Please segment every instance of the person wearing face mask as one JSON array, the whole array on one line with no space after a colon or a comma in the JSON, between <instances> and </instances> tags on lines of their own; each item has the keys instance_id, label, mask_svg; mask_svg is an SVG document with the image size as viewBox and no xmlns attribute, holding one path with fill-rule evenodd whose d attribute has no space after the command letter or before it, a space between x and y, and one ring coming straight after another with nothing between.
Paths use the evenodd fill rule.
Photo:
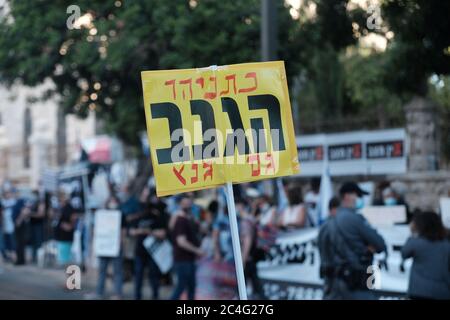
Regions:
<instances>
[{"instance_id":1,"label":"person wearing face mask","mask_svg":"<svg viewBox=\"0 0 450 320\"><path fill-rule=\"evenodd\" d=\"M174 270L176 274L176 284L170 300L178 300L185 289L187 290L187 298L190 300L194 300L195 296L196 282L196 266L195 262L196 258L204 256L204 252L200 247L200 240L198 237L198 227L192 214L192 199L188 196L182 195L179 200L180 211L175 215L177 216L172 229L172 237L174 244L173 252L174 256Z\"/></svg>"},{"instance_id":2,"label":"person wearing face mask","mask_svg":"<svg viewBox=\"0 0 450 320\"><path fill-rule=\"evenodd\" d=\"M126 232L125 221L123 213L121 216L121 245L118 257L99 257L98 277L96 291L94 294L88 294L85 299L101 299L104 297L108 266L112 263L113 269L114 294L111 299L117 300L122 298L123 274L123 261L122 256L123 246L123 242ZM119 210L120 202L117 196L111 195L105 202L104 208L108 210Z\"/></svg>"},{"instance_id":3,"label":"person wearing face mask","mask_svg":"<svg viewBox=\"0 0 450 320\"><path fill-rule=\"evenodd\" d=\"M129 229L129 234L134 237L135 241L134 258L134 297L137 301L142 299L142 289L144 278L144 272L148 271L149 279L152 291L152 299L159 299L159 294L160 282L162 275L157 264L144 246L144 242L147 237L151 236L161 241L167 238L167 232L168 218L165 209L165 205L161 200L156 197L156 192L146 187L143 191L140 198L142 210L142 214Z\"/></svg>"},{"instance_id":4,"label":"person wearing face mask","mask_svg":"<svg viewBox=\"0 0 450 320\"><path fill-rule=\"evenodd\" d=\"M389 188L385 188L382 193L383 199L383 204L386 206L394 206L398 204L397 199L392 188L388 187Z\"/></svg>"},{"instance_id":5,"label":"person wearing face mask","mask_svg":"<svg viewBox=\"0 0 450 320\"><path fill-rule=\"evenodd\" d=\"M318 246L321 258L321 277L325 279L324 294L324 299L375 299L368 287L368 267L372 265L373 254L386 251L386 245L384 239L372 228L364 217L356 212L362 203L362 195L368 194L353 182L343 183L340 189L340 205L336 212L335 216L329 219L322 225L318 239Z\"/></svg>"},{"instance_id":6,"label":"person wearing face mask","mask_svg":"<svg viewBox=\"0 0 450 320\"><path fill-rule=\"evenodd\" d=\"M406 211L406 216L407 220L403 223L407 223L411 222L412 215L407 204L404 199L394 188L390 187L386 187L382 192L382 204L385 206L404 206Z\"/></svg>"}]
</instances>

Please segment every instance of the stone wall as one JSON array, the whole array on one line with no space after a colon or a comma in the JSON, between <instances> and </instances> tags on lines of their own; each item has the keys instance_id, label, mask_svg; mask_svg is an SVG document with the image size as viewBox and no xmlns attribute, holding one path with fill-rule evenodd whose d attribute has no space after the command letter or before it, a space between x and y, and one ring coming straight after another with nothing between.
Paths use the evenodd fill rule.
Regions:
<instances>
[{"instance_id":1,"label":"stone wall","mask_svg":"<svg viewBox=\"0 0 450 320\"><path fill-rule=\"evenodd\" d=\"M399 176L390 176L387 180L391 181L395 189L398 189L404 193L405 199L411 210L417 209L424 210L430 210L439 211L439 199L442 197L450 197L450 172L446 171L435 171L433 172L411 172L407 174Z\"/></svg>"},{"instance_id":2,"label":"stone wall","mask_svg":"<svg viewBox=\"0 0 450 320\"><path fill-rule=\"evenodd\" d=\"M450 172L446 171L438 171L439 145L437 134L436 107L431 101L422 97L415 97L405 106L406 118L406 129L408 137L408 171L405 175L388 177L387 181L392 181L393 185L397 185L397 189L401 189L411 210L418 209L439 211L439 197L448 197L450 194Z\"/></svg>"},{"instance_id":3,"label":"stone wall","mask_svg":"<svg viewBox=\"0 0 450 320\"><path fill-rule=\"evenodd\" d=\"M408 172L427 171L433 171L438 169L439 145L437 135L436 107L431 100L421 97L415 97L405 106L406 120L406 131L409 139L408 166Z\"/></svg>"}]
</instances>

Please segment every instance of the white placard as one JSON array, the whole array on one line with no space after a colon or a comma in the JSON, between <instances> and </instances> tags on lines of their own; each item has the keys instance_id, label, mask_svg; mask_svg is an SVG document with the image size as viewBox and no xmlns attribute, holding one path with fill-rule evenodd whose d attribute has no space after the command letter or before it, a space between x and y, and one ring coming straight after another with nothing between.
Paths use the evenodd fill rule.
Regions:
<instances>
[{"instance_id":1,"label":"white placard","mask_svg":"<svg viewBox=\"0 0 450 320\"><path fill-rule=\"evenodd\" d=\"M446 228L450 229L450 198L440 198L440 205L441 215L443 223Z\"/></svg>"},{"instance_id":2,"label":"white placard","mask_svg":"<svg viewBox=\"0 0 450 320\"><path fill-rule=\"evenodd\" d=\"M168 240L158 241L152 236L145 237L143 244L149 254L150 254L162 273L165 274L172 268L173 262L172 246Z\"/></svg>"},{"instance_id":3,"label":"white placard","mask_svg":"<svg viewBox=\"0 0 450 320\"><path fill-rule=\"evenodd\" d=\"M117 210L97 210L95 214L94 227L94 251L96 256L103 257L118 257L120 250L121 221L121 212Z\"/></svg>"},{"instance_id":4,"label":"white placard","mask_svg":"<svg viewBox=\"0 0 450 320\"><path fill-rule=\"evenodd\" d=\"M370 206L362 208L361 212L363 216L367 219L370 224L376 226L391 226L397 223L401 223L406 222L406 207L402 205L396 206Z\"/></svg>"}]
</instances>

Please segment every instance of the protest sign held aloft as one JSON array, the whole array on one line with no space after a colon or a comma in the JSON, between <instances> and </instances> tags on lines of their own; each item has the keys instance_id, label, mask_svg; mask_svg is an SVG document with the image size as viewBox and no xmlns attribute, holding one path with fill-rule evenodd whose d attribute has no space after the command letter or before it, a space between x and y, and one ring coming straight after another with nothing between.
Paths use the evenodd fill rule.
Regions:
<instances>
[{"instance_id":1,"label":"protest sign held aloft","mask_svg":"<svg viewBox=\"0 0 450 320\"><path fill-rule=\"evenodd\" d=\"M282 61L261 63L253 63L184 70L146 71L142 72L142 79L147 129L156 181L158 195L161 196L213 187L229 182L236 183L252 181L295 174L299 171L298 159L284 64Z\"/></svg>"}]
</instances>

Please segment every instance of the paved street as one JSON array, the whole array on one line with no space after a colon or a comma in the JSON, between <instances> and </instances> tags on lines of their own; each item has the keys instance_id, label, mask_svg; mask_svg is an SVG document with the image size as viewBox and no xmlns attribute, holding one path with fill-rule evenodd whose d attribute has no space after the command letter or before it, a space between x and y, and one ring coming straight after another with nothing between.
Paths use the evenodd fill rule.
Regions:
<instances>
[{"instance_id":1,"label":"paved street","mask_svg":"<svg viewBox=\"0 0 450 320\"><path fill-rule=\"evenodd\" d=\"M79 299L84 299L86 294L92 293L95 287L96 275L95 270L88 271L81 276L81 290L70 290L66 288L66 281L68 276L63 269L44 269L34 266L23 266L17 267L10 265L0 264L0 299L43 299L47 300L60 299L66 300ZM124 295L125 299L132 299L133 295L133 284L129 281L124 284ZM161 290L161 296L164 300L169 296L171 287L165 286ZM144 287L143 294L144 299L150 299L150 291L147 282ZM107 294L112 294L112 281L107 281Z\"/></svg>"},{"instance_id":2,"label":"paved street","mask_svg":"<svg viewBox=\"0 0 450 320\"><path fill-rule=\"evenodd\" d=\"M3 265L0 275L0 299L81 299L84 293L89 292L89 287L83 286L83 276L82 279L82 290L69 290L65 288L66 279L66 275L63 270L47 269L43 269L31 266L24 266L16 267L9 265Z\"/></svg>"}]
</instances>

